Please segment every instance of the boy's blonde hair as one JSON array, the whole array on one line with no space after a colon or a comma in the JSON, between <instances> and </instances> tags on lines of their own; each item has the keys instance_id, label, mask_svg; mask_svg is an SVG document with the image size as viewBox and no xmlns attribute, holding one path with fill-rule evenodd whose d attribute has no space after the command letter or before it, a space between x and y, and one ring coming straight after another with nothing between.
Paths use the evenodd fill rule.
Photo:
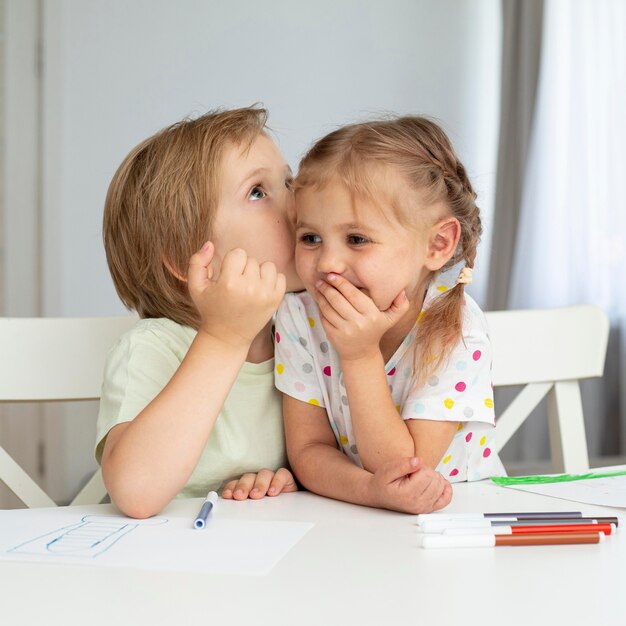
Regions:
<instances>
[{"instance_id":1,"label":"boy's blonde hair","mask_svg":"<svg viewBox=\"0 0 626 626\"><path fill-rule=\"evenodd\" d=\"M443 203L448 209L450 215L458 219L461 227L461 236L457 250L442 270L448 269L463 259L469 268L473 268L478 244L482 230L479 209L475 202L476 196L465 170L444 131L434 121L418 116L405 116L399 118L349 125L332 132L315 143L301 161L295 185L296 195L301 188L322 188L332 181L339 181L356 197L365 197L380 207L389 206L399 220L411 228L423 222L424 216L414 209L419 203L401 196L402 190L389 190L388 197L381 197L387 190L378 189L376 185L380 178L374 175L383 166L398 172L416 193L414 200L421 199L428 205ZM462 337L464 285L458 284L434 300L420 317L415 345L414 371L418 384L422 384L446 361L454 347Z\"/></svg>"},{"instance_id":2,"label":"boy's blonde hair","mask_svg":"<svg viewBox=\"0 0 626 626\"><path fill-rule=\"evenodd\" d=\"M197 328L199 323L198 313L189 295L186 282L177 276L186 276L189 259L211 236L214 216L220 197L220 166L225 148L232 144L247 147L265 130L267 111L259 106L232 110L210 112L195 119L185 119L162 130L135 147L122 162L110 183L104 207L103 237L107 260L117 293L128 309L135 310L143 318L165 317L181 324Z\"/></svg>"}]
</instances>

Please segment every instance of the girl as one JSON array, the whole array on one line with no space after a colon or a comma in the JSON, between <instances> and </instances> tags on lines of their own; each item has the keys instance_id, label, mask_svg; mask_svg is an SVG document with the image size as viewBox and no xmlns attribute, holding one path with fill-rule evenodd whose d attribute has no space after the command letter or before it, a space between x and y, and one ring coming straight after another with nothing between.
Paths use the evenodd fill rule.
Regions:
<instances>
[{"instance_id":1,"label":"girl","mask_svg":"<svg viewBox=\"0 0 626 626\"><path fill-rule=\"evenodd\" d=\"M444 132L435 123L417 116L343 127L318 141L303 159L296 183L296 268L308 292L288 295L279 309L276 327L276 385L285 393L283 404L288 456L297 477L308 489L334 498L414 512L418 510L411 501L393 504L377 499L370 489L370 476L392 458L415 455L451 481L474 480L505 472L494 448L494 413L490 373L491 353L484 315L463 289L470 279L482 226L473 189Z\"/></svg>"},{"instance_id":2,"label":"girl","mask_svg":"<svg viewBox=\"0 0 626 626\"><path fill-rule=\"evenodd\" d=\"M287 215L293 208L292 178L289 167L265 130L266 112L255 107L207 114L195 120L185 120L161 131L132 150L113 177L107 196L104 215L104 242L113 282L122 301L143 319L112 348L106 367L97 430L96 458L102 463L104 481L114 503L127 515L143 518L157 513L176 496L205 496L208 490L223 488L223 498L257 498L297 489L291 473L286 468L280 396L273 386L273 347L270 321L285 291L301 288L293 264L293 234ZM382 490L406 470L402 462L394 461L378 473ZM428 471L418 472L417 489L424 489L436 480Z\"/></svg>"}]
</instances>

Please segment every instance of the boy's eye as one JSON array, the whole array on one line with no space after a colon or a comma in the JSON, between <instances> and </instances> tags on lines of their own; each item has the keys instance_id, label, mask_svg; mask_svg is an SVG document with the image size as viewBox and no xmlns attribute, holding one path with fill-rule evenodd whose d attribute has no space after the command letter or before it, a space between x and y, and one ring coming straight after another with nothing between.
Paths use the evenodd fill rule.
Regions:
<instances>
[{"instance_id":1,"label":"boy's eye","mask_svg":"<svg viewBox=\"0 0 626 626\"><path fill-rule=\"evenodd\" d=\"M312 245L321 243L321 237L318 235L312 233L309 233L305 234L300 237L300 241L305 244Z\"/></svg>"},{"instance_id":2,"label":"boy's eye","mask_svg":"<svg viewBox=\"0 0 626 626\"><path fill-rule=\"evenodd\" d=\"M289 191L293 191L294 179L292 178L287 178L285 181L285 186Z\"/></svg>"},{"instance_id":3,"label":"boy's eye","mask_svg":"<svg viewBox=\"0 0 626 626\"><path fill-rule=\"evenodd\" d=\"M264 199L267 195L260 185L255 185L251 190L249 194L249 199L255 201Z\"/></svg>"},{"instance_id":4,"label":"boy's eye","mask_svg":"<svg viewBox=\"0 0 626 626\"><path fill-rule=\"evenodd\" d=\"M352 245L362 245L369 242L368 238L360 235L348 235L347 239L349 244Z\"/></svg>"}]
</instances>

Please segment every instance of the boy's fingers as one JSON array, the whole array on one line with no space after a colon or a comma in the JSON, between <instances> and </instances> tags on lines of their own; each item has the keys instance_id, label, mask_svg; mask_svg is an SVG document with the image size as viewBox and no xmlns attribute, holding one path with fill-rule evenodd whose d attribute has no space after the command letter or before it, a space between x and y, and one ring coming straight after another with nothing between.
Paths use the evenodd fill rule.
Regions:
<instances>
[{"instance_id":1,"label":"boy's fingers","mask_svg":"<svg viewBox=\"0 0 626 626\"><path fill-rule=\"evenodd\" d=\"M225 499L232 499L233 495L233 491L238 481L236 480L230 480L224 487L222 491L222 497Z\"/></svg>"},{"instance_id":2,"label":"boy's fingers","mask_svg":"<svg viewBox=\"0 0 626 626\"><path fill-rule=\"evenodd\" d=\"M268 469L261 469L256 475L253 486L250 491L250 497L254 499L264 497L266 494L273 476L273 472Z\"/></svg>"},{"instance_id":3,"label":"boy's fingers","mask_svg":"<svg viewBox=\"0 0 626 626\"><path fill-rule=\"evenodd\" d=\"M240 248L229 250L224 257L222 264L222 275L227 274L241 275L244 271L248 258L246 252Z\"/></svg>"},{"instance_id":4,"label":"boy's fingers","mask_svg":"<svg viewBox=\"0 0 626 626\"><path fill-rule=\"evenodd\" d=\"M255 482L256 474L252 473L246 473L238 480L233 490L233 498L236 500L245 500L248 496Z\"/></svg>"},{"instance_id":5,"label":"boy's fingers","mask_svg":"<svg viewBox=\"0 0 626 626\"><path fill-rule=\"evenodd\" d=\"M261 278L264 283L273 289L276 285L278 275L275 264L271 262L267 261L260 265L259 269Z\"/></svg>"},{"instance_id":6,"label":"boy's fingers","mask_svg":"<svg viewBox=\"0 0 626 626\"><path fill-rule=\"evenodd\" d=\"M212 276L211 262L213 258L215 250L214 244L209 241L204 244L203 248L192 256L189 262L187 277L188 282L193 285L198 284L205 284Z\"/></svg>"},{"instance_id":7,"label":"boy's fingers","mask_svg":"<svg viewBox=\"0 0 626 626\"><path fill-rule=\"evenodd\" d=\"M285 468L281 468L275 472L267 493L271 496L279 495L280 493L287 492L297 491L297 486L290 471Z\"/></svg>"},{"instance_id":8,"label":"boy's fingers","mask_svg":"<svg viewBox=\"0 0 626 626\"><path fill-rule=\"evenodd\" d=\"M446 480L446 484L443 491L441 495L438 499L433 506L433 510L438 510L443 508L451 502L452 498L452 492L453 494L452 486Z\"/></svg>"}]
</instances>

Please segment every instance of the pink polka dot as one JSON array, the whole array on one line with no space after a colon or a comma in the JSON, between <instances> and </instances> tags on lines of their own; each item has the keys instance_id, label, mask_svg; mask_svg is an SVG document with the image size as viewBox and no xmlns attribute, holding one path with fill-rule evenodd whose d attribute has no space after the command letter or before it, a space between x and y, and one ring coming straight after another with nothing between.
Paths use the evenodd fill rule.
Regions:
<instances>
[{"instance_id":1,"label":"pink polka dot","mask_svg":"<svg viewBox=\"0 0 626 626\"><path fill-rule=\"evenodd\" d=\"M296 390L301 392L305 390L305 385L301 382L296 382L295 385L294 384Z\"/></svg>"},{"instance_id":2,"label":"pink polka dot","mask_svg":"<svg viewBox=\"0 0 626 626\"><path fill-rule=\"evenodd\" d=\"M275 333L275 337L276 343L280 343L280 339L281 340L279 332L276 331Z\"/></svg>"},{"instance_id":3,"label":"pink polka dot","mask_svg":"<svg viewBox=\"0 0 626 626\"><path fill-rule=\"evenodd\" d=\"M472 357L474 361L478 361L481 357L482 354L480 350L477 350L473 353Z\"/></svg>"},{"instance_id":4,"label":"pink polka dot","mask_svg":"<svg viewBox=\"0 0 626 626\"><path fill-rule=\"evenodd\" d=\"M460 392L461 392L465 391L466 387L466 383L461 381L455 385L455 389Z\"/></svg>"},{"instance_id":5,"label":"pink polka dot","mask_svg":"<svg viewBox=\"0 0 626 626\"><path fill-rule=\"evenodd\" d=\"M449 474L449 476L453 477L459 474L459 470L456 468L454 468Z\"/></svg>"},{"instance_id":6,"label":"pink polka dot","mask_svg":"<svg viewBox=\"0 0 626 626\"><path fill-rule=\"evenodd\" d=\"M388 373L389 376L393 376L396 372L396 368L395 367L391 369Z\"/></svg>"},{"instance_id":7,"label":"pink polka dot","mask_svg":"<svg viewBox=\"0 0 626 626\"><path fill-rule=\"evenodd\" d=\"M491 452L490 448L485 448L483 452L483 457L487 458L488 457L490 456Z\"/></svg>"},{"instance_id":8,"label":"pink polka dot","mask_svg":"<svg viewBox=\"0 0 626 626\"><path fill-rule=\"evenodd\" d=\"M465 440L469 443L471 441L473 434L474 433L470 432L466 435Z\"/></svg>"},{"instance_id":9,"label":"pink polka dot","mask_svg":"<svg viewBox=\"0 0 626 626\"><path fill-rule=\"evenodd\" d=\"M331 375L331 368L330 366L326 366L325 368L324 366L323 372L325 375L330 377Z\"/></svg>"}]
</instances>

